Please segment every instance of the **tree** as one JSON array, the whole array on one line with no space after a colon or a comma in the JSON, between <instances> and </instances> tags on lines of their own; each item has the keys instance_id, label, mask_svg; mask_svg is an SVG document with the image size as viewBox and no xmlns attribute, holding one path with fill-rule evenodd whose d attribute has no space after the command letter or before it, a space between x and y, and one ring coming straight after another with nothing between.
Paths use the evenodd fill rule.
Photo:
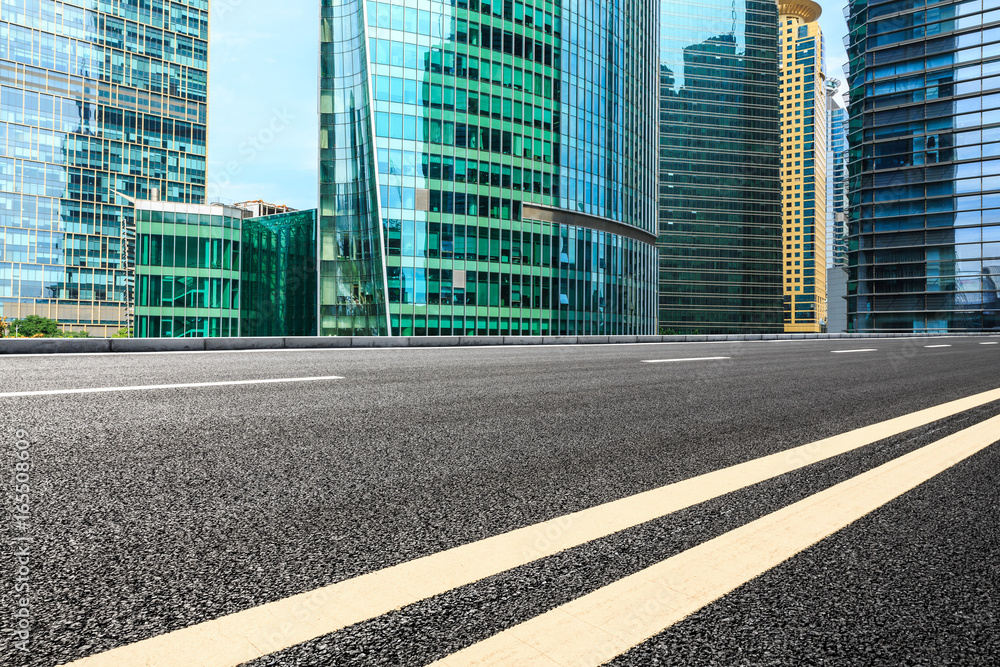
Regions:
<instances>
[{"instance_id":1,"label":"tree","mask_svg":"<svg viewBox=\"0 0 1000 667\"><path fill-rule=\"evenodd\" d=\"M22 319L14 320L8 324L8 330L14 332L21 337L33 337L39 334L55 337L60 335L60 329L57 321L36 315L30 315Z\"/></svg>"}]
</instances>

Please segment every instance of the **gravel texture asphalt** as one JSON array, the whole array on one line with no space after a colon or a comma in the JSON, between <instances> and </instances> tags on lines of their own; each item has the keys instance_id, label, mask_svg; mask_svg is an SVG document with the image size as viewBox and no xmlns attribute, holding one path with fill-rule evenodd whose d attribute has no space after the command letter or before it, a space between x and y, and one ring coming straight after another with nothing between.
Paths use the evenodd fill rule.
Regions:
<instances>
[{"instance_id":1,"label":"gravel texture asphalt","mask_svg":"<svg viewBox=\"0 0 1000 667\"><path fill-rule=\"evenodd\" d=\"M345 350L3 357L5 392L337 375L343 380L104 393L2 397L5 451L12 449L17 429L27 431L31 447L32 627L29 653L4 645L0 664L57 664L781 450L1000 386L1000 349L981 337L599 346ZM1000 656L999 454L995 444L616 659L616 665L995 664ZM1000 404L991 404L538 561L256 661L254 665L424 664L999 412ZM717 361L647 364L642 359L729 356ZM15 603L10 584L3 588L1 614L11 617ZM876 352L834 355L831 351L863 348ZM16 527L4 521L5 547Z\"/></svg>"}]
</instances>

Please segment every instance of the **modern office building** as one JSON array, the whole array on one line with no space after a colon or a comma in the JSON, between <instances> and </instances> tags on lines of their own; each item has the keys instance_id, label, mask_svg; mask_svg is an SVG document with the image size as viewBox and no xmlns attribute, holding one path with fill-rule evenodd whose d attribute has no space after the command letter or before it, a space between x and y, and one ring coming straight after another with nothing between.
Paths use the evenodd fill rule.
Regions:
<instances>
[{"instance_id":1,"label":"modern office building","mask_svg":"<svg viewBox=\"0 0 1000 667\"><path fill-rule=\"evenodd\" d=\"M784 263L784 331L794 333L822 332L825 326L827 314L826 274L827 96L825 81L825 49L818 19L822 11L820 5L810 0L779 0L779 46L781 114Z\"/></svg>"},{"instance_id":2,"label":"modern office building","mask_svg":"<svg viewBox=\"0 0 1000 667\"><path fill-rule=\"evenodd\" d=\"M848 162L847 131L848 117L847 110L837 97L841 82L835 79L827 79L828 138L827 159L827 245L826 253L827 275L827 331L831 333L847 332L847 211L848 207L847 184L847 168Z\"/></svg>"},{"instance_id":3,"label":"modern office building","mask_svg":"<svg viewBox=\"0 0 1000 667\"><path fill-rule=\"evenodd\" d=\"M208 68L208 0L142 3L65 1L3 3L0 19L0 308L7 319L36 314L58 320L65 327L107 336L129 322L126 256L131 240L127 231L134 223L128 201L118 194L143 199L156 197L175 202L200 202L204 199Z\"/></svg>"},{"instance_id":4,"label":"modern office building","mask_svg":"<svg viewBox=\"0 0 1000 667\"><path fill-rule=\"evenodd\" d=\"M853 332L911 332L977 331L1000 328L1000 7L992 0L928 2L908 1L853 0L850 5L850 104L849 319Z\"/></svg>"},{"instance_id":5,"label":"modern office building","mask_svg":"<svg viewBox=\"0 0 1000 667\"><path fill-rule=\"evenodd\" d=\"M374 2L322 0L321 13L319 272L320 334L444 335L644 334L656 331L656 10L652 0L630 0L620 3L581 0L570 5L546 0L432 2L428 0Z\"/></svg>"},{"instance_id":6,"label":"modern office building","mask_svg":"<svg viewBox=\"0 0 1000 667\"><path fill-rule=\"evenodd\" d=\"M745 333L782 331L782 229L777 47L777 6L773 0L660 0L659 95L659 324L662 331L682 333Z\"/></svg>"},{"instance_id":7,"label":"modern office building","mask_svg":"<svg viewBox=\"0 0 1000 667\"><path fill-rule=\"evenodd\" d=\"M253 218L246 209L218 204L211 205L139 200L134 202L135 229L134 293L134 336L143 337L285 336L316 335L316 282L316 210L295 211Z\"/></svg>"}]
</instances>

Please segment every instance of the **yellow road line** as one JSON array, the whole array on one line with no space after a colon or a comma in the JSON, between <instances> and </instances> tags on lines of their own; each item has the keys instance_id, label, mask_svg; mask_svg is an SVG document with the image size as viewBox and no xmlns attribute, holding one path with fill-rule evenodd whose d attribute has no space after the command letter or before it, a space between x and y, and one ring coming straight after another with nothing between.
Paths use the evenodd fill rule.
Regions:
<instances>
[{"instance_id":1,"label":"yellow road line","mask_svg":"<svg viewBox=\"0 0 1000 667\"><path fill-rule=\"evenodd\" d=\"M407 562L80 659L70 664L81 667L111 667L135 664L150 667L230 667L299 644L448 591L629 528L918 427L1000 399L1000 389L995 389L736 465Z\"/></svg>"},{"instance_id":2,"label":"yellow road line","mask_svg":"<svg viewBox=\"0 0 1000 667\"><path fill-rule=\"evenodd\" d=\"M834 486L516 626L434 663L441 667L478 665L522 667L564 665L579 667L604 664L758 576L1000 439L1000 417L994 417Z\"/></svg>"}]
</instances>

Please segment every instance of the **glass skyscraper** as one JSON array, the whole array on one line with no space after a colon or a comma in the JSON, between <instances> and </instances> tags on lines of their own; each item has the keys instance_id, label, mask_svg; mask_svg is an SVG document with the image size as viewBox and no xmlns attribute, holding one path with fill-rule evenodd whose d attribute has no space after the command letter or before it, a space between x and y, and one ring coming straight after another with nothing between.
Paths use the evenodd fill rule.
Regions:
<instances>
[{"instance_id":1,"label":"glass skyscraper","mask_svg":"<svg viewBox=\"0 0 1000 667\"><path fill-rule=\"evenodd\" d=\"M0 4L0 235L0 301L6 319L36 314L56 319L74 329L85 329L100 335L112 333L128 321L129 274L123 258L128 254L133 216L127 200L117 195L200 203L204 196L207 105L208 35L208 0L21 0Z\"/></svg>"},{"instance_id":2,"label":"glass skyscraper","mask_svg":"<svg viewBox=\"0 0 1000 667\"><path fill-rule=\"evenodd\" d=\"M651 0L552 2L548 0L456 0L450 4L420 0L377 2L322 0L321 16L319 272L320 334L476 335L647 334L656 330L656 10Z\"/></svg>"},{"instance_id":3,"label":"glass skyscraper","mask_svg":"<svg viewBox=\"0 0 1000 667\"><path fill-rule=\"evenodd\" d=\"M777 43L778 15L775 0L660 0L659 145L659 323L662 331L714 333L778 332L782 331L782 232Z\"/></svg>"},{"instance_id":4,"label":"glass skyscraper","mask_svg":"<svg viewBox=\"0 0 1000 667\"><path fill-rule=\"evenodd\" d=\"M850 6L850 190L848 311L852 331L971 331L1000 328L1000 9L995 1L853 0Z\"/></svg>"}]
</instances>

